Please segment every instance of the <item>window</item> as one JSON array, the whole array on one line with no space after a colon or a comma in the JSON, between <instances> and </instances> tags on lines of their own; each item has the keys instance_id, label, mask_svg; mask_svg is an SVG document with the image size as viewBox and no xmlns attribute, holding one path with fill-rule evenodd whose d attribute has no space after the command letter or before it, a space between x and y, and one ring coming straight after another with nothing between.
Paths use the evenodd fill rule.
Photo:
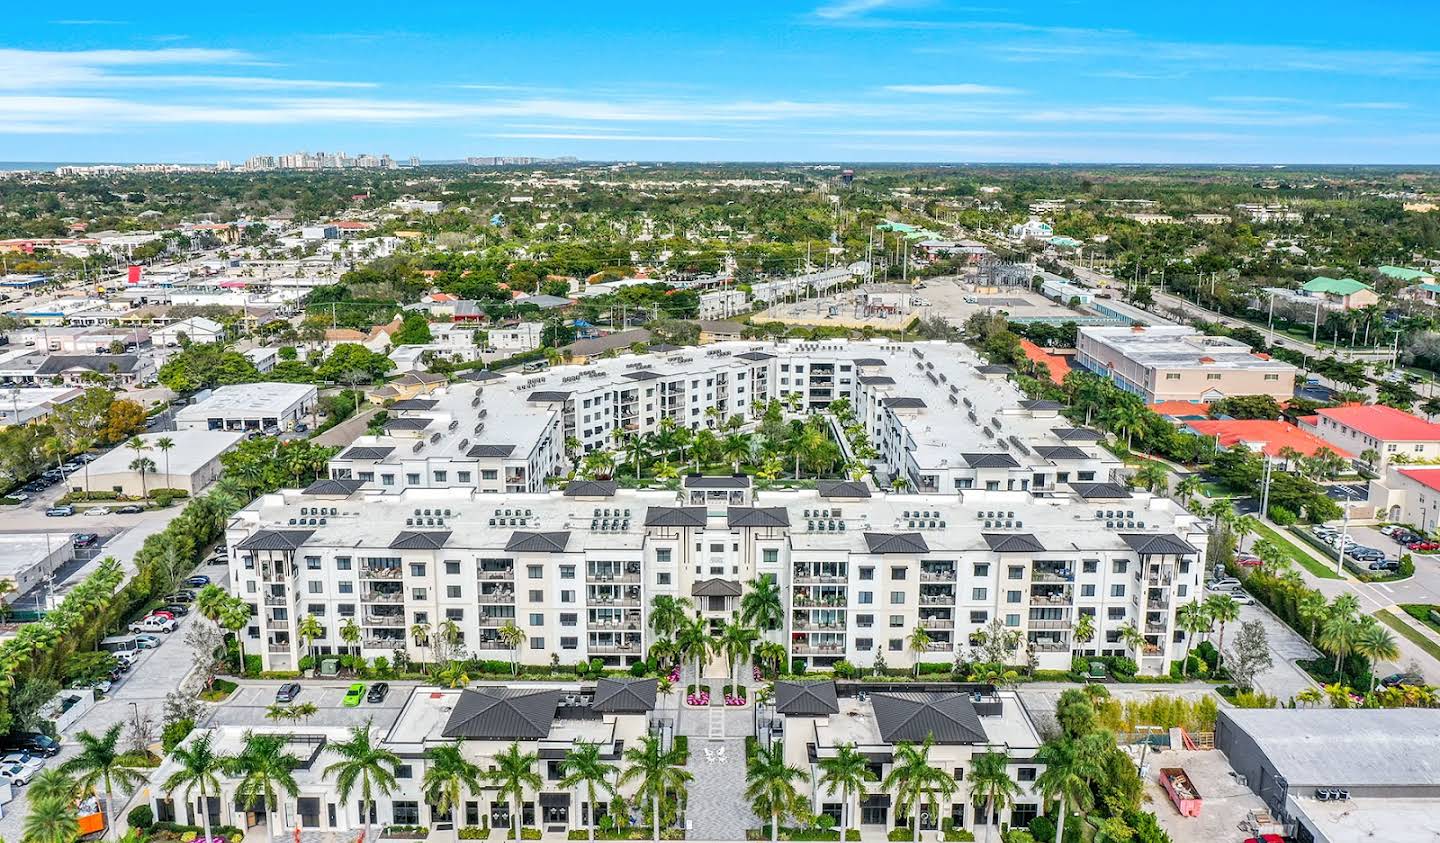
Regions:
<instances>
[{"instance_id":1,"label":"window","mask_svg":"<svg viewBox=\"0 0 1440 843\"><path fill-rule=\"evenodd\" d=\"M531 650L542 651L546 648L544 637L531 637L529 641L529 646Z\"/></svg>"},{"instance_id":2,"label":"window","mask_svg":"<svg viewBox=\"0 0 1440 843\"><path fill-rule=\"evenodd\" d=\"M860 591L858 594L858 602L861 604L869 604L873 603L873 592L867 591Z\"/></svg>"},{"instance_id":3,"label":"window","mask_svg":"<svg viewBox=\"0 0 1440 843\"><path fill-rule=\"evenodd\" d=\"M667 586L672 584L672 575L668 572L662 572L656 574L656 584L659 585Z\"/></svg>"},{"instance_id":4,"label":"window","mask_svg":"<svg viewBox=\"0 0 1440 843\"><path fill-rule=\"evenodd\" d=\"M709 547L711 553L724 553L724 543L711 543Z\"/></svg>"},{"instance_id":5,"label":"window","mask_svg":"<svg viewBox=\"0 0 1440 843\"><path fill-rule=\"evenodd\" d=\"M672 550L669 548L658 548L656 551L656 563L670 563L672 560Z\"/></svg>"},{"instance_id":6,"label":"window","mask_svg":"<svg viewBox=\"0 0 1440 843\"><path fill-rule=\"evenodd\" d=\"M420 821L420 816L418 802L411 800L394 800L392 804L393 816L393 823L397 825L418 825ZM408 765L400 765L408 768ZM397 768L397 778L399 772Z\"/></svg>"},{"instance_id":7,"label":"window","mask_svg":"<svg viewBox=\"0 0 1440 843\"><path fill-rule=\"evenodd\" d=\"M527 565L527 576L531 579L538 579L543 577L543 567L540 565Z\"/></svg>"},{"instance_id":8,"label":"window","mask_svg":"<svg viewBox=\"0 0 1440 843\"><path fill-rule=\"evenodd\" d=\"M395 474L381 474L381 481L383 486L393 486L395 483Z\"/></svg>"},{"instance_id":9,"label":"window","mask_svg":"<svg viewBox=\"0 0 1440 843\"><path fill-rule=\"evenodd\" d=\"M345 556L339 556L335 558L335 566L336 570L351 570L352 566L352 562L351 557Z\"/></svg>"},{"instance_id":10,"label":"window","mask_svg":"<svg viewBox=\"0 0 1440 843\"><path fill-rule=\"evenodd\" d=\"M1181 380L1181 373L1166 373L1165 378L1167 380Z\"/></svg>"},{"instance_id":11,"label":"window","mask_svg":"<svg viewBox=\"0 0 1440 843\"><path fill-rule=\"evenodd\" d=\"M469 471L457 471L457 482L463 484L468 484L472 482L472 473Z\"/></svg>"},{"instance_id":12,"label":"window","mask_svg":"<svg viewBox=\"0 0 1440 843\"><path fill-rule=\"evenodd\" d=\"M972 600L986 600L988 591L987 588L981 587L972 588Z\"/></svg>"},{"instance_id":13,"label":"window","mask_svg":"<svg viewBox=\"0 0 1440 843\"><path fill-rule=\"evenodd\" d=\"M1013 580L1022 580L1024 577L1024 570L1023 566L1009 566L1008 571L1008 579Z\"/></svg>"},{"instance_id":14,"label":"window","mask_svg":"<svg viewBox=\"0 0 1440 843\"><path fill-rule=\"evenodd\" d=\"M576 599L576 592L572 589L566 589L560 591L560 600L564 603L574 603Z\"/></svg>"},{"instance_id":15,"label":"window","mask_svg":"<svg viewBox=\"0 0 1440 843\"><path fill-rule=\"evenodd\" d=\"M901 581L905 580L907 577L907 568L903 566L892 566L890 574L892 580Z\"/></svg>"},{"instance_id":16,"label":"window","mask_svg":"<svg viewBox=\"0 0 1440 843\"><path fill-rule=\"evenodd\" d=\"M1021 602L1021 598L1022 592L1019 590L1008 590L1006 593L1006 603L1016 604Z\"/></svg>"},{"instance_id":17,"label":"window","mask_svg":"<svg viewBox=\"0 0 1440 843\"><path fill-rule=\"evenodd\" d=\"M988 612L983 610L977 611L969 611L969 621L973 624L984 624L988 622Z\"/></svg>"},{"instance_id":18,"label":"window","mask_svg":"<svg viewBox=\"0 0 1440 843\"><path fill-rule=\"evenodd\" d=\"M778 563L778 548L766 548L762 550L762 563L773 564Z\"/></svg>"},{"instance_id":19,"label":"window","mask_svg":"<svg viewBox=\"0 0 1440 843\"><path fill-rule=\"evenodd\" d=\"M338 592L342 594L352 594L353 592L354 584L349 581L342 581L337 583Z\"/></svg>"},{"instance_id":20,"label":"window","mask_svg":"<svg viewBox=\"0 0 1440 843\"><path fill-rule=\"evenodd\" d=\"M318 581L310 581L307 583L308 587L308 593L315 594L320 594L323 590L323 583Z\"/></svg>"},{"instance_id":21,"label":"window","mask_svg":"<svg viewBox=\"0 0 1440 843\"><path fill-rule=\"evenodd\" d=\"M899 628L904 626L904 615L893 614L889 616L889 626L892 628Z\"/></svg>"},{"instance_id":22,"label":"window","mask_svg":"<svg viewBox=\"0 0 1440 843\"><path fill-rule=\"evenodd\" d=\"M563 626L568 626L572 627L577 625L578 621L578 614L573 612L565 612L560 614L560 624Z\"/></svg>"},{"instance_id":23,"label":"window","mask_svg":"<svg viewBox=\"0 0 1440 843\"><path fill-rule=\"evenodd\" d=\"M872 566L863 566L859 568L859 579L863 581L869 581L874 579L875 568Z\"/></svg>"},{"instance_id":24,"label":"window","mask_svg":"<svg viewBox=\"0 0 1440 843\"><path fill-rule=\"evenodd\" d=\"M890 594L890 605L902 605L905 601L905 591L892 591Z\"/></svg>"},{"instance_id":25,"label":"window","mask_svg":"<svg viewBox=\"0 0 1440 843\"><path fill-rule=\"evenodd\" d=\"M444 563L446 575L456 575L460 574L460 562L456 560L446 560Z\"/></svg>"},{"instance_id":26,"label":"window","mask_svg":"<svg viewBox=\"0 0 1440 843\"><path fill-rule=\"evenodd\" d=\"M1017 781L1022 782L1033 782L1036 778L1036 768L1032 767L1020 767L1017 771Z\"/></svg>"},{"instance_id":27,"label":"window","mask_svg":"<svg viewBox=\"0 0 1440 843\"><path fill-rule=\"evenodd\" d=\"M856 638L856 646L858 650L864 651L868 651L874 646L872 638Z\"/></svg>"},{"instance_id":28,"label":"window","mask_svg":"<svg viewBox=\"0 0 1440 843\"><path fill-rule=\"evenodd\" d=\"M893 638L888 640L888 649L892 652L900 652L903 648L903 639L897 638Z\"/></svg>"},{"instance_id":29,"label":"window","mask_svg":"<svg viewBox=\"0 0 1440 843\"><path fill-rule=\"evenodd\" d=\"M412 591L412 600L419 601L424 601L428 599L428 591L424 588L414 588Z\"/></svg>"},{"instance_id":30,"label":"window","mask_svg":"<svg viewBox=\"0 0 1440 843\"><path fill-rule=\"evenodd\" d=\"M869 628L873 626L874 620L874 614L859 614L855 616L857 627L862 628Z\"/></svg>"},{"instance_id":31,"label":"window","mask_svg":"<svg viewBox=\"0 0 1440 843\"><path fill-rule=\"evenodd\" d=\"M435 483L443 483L447 482L448 472L437 470L433 472Z\"/></svg>"},{"instance_id":32,"label":"window","mask_svg":"<svg viewBox=\"0 0 1440 843\"><path fill-rule=\"evenodd\" d=\"M574 579L576 575L576 567L573 565L559 565L560 577L562 579Z\"/></svg>"},{"instance_id":33,"label":"window","mask_svg":"<svg viewBox=\"0 0 1440 843\"><path fill-rule=\"evenodd\" d=\"M325 610L326 608L324 603L313 603L308 605L307 612L311 615L322 617L326 614Z\"/></svg>"},{"instance_id":34,"label":"window","mask_svg":"<svg viewBox=\"0 0 1440 843\"><path fill-rule=\"evenodd\" d=\"M1111 586L1110 597L1123 598L1125 595L1125 584L1115 584Z\"/></svg>"},{"instance_id":35,"label":"window","mask_svg":"<svg viewBox=\"0 0 1440 843\"><path fill-rule=\"evenodd\" d=\"M1222 374L1218 373L1207 373L1206 378L1211 381L1217 381L1222 379Z\"/></svg>"},{"instance_id":36,"label":"window","mask_svg":"<svg viewBox=\"0 0 1440 843\"><path fill-rule=\"evenodd\" d=\"M534 603L540 603L544 601L543 590L533 589L528 591L529 598L529 602Z\"/></svg>"},{"instance_id":37,"label":"window","mask_svg":"<svg viewBox=\"0 0 1440 843\"><path fill-rule=\"evenodd\" d=\"M418 473L406 473L406 481L408 485L419 485L421 475Z\"/></svg>"},{"instance_id":38,"label":"window","mask_svg":"<svg viewBox=\"0 0 1440 843\"><path fill-rule=\"evenodd\" d=\"M1186 597L1188 593L1188 584L1179 584L1177 587L1177 597Z\"/></svg>"},{"instance_id":39,"label":"window","mask_svg":"<svg viewBox=\"0 0 1440 843\"><path fill-rule=\"evenodd\" d=\"M1107 610L1107 620L1120 620L1124 619L1126 612L1125 608L1121 607L1112 607Z\"/></svg>"},{"instance_id":40,"label":"window","mask_svg":"<svg viewBox=\"0 0 1440 843\"><path fill-rule=\"evenodd\" d=\"M1020 624L1020 614L1007 614L1005 617L1005 625L1008 627L1018 627Z\"/></svg>"},{"instance_id":41,"label":"window","mask_svg":"<svg viewBox=\"0 0 1440 843\"><path fill-rule=\"evenodd\" d=\"M482 480L498 480L498 469L481 469L481 476Z\"/></svg>"},{"instance_id":42,"label":"window","mask_svg":"<svg viewBox=\"0 0 1440 843\"><path fill-rule=\"evenodd\" d=\"M426 575L426 565L423 563L411 563L409 567L411 576L416 577L422 577Z\"/></svg>"},{"instance_id":43,"label":"window","mask_svg":"<svg viewBox=\"0 0 1440 843\"><path fill-rule=\"evenodd\" d=\"M1017 803L1011 806L1011 826L1017 828L1023 828L1038 816L1039 806L1035 803ZM1022 777L1021 781L1026 781Z\"/></svg>"},{"instance_id":44,"label":"window","mask_svg":"<svg viewBox=\"0 0 1440 843\"><path fill-rule=\"evenodd\" d=\"M445 616L447 620L456 621L456 622L463 621L464 616L463 609L455 608L447 608L445 611ZM460 634L463 641L463 633Z\"/></svg>"},{"instance_id":45,"label":"window","mask_svg":"<svg viewBox=\"0 0 1440 843\"><path fill-rule=\"evenodd\" d=\"M456 599L460 598L462 595L462 590L461 586L455 585L446 586L446 594L447 598Z\"/></svg>"},{"instance_id":46,"label":"window","mask_svg":"<svg viewBox=\"0 0 1440 843\"><path fill-rule=\"evenodd\" d=\"M544 622L543 614L539 613L531 613L529 616L529 624L532 626L542 626Z\"/></svg>"},{"instance_id":47,"label":"window","mask_svg":"<svg viewBox=\"0 0 1440 843\"><path fill-rule=\"evenodd\" d=\"M989 563L974 563L974 576L978 578L989 576Z\"/></svg>"},{"instance_id":48,"label":"window","mask_svg":"<svg viewBox=\"0 0 1440 843\"><path fill-rule=\"evenodd\" d=\"M1087 559L1082 561L1082 572L1089 574L1097 573L1098 569L1098 560L1092 559Z\"/></svg>"},{"instance_id":49,"label":"window","mask_svg":"<svg viewBox=\"0 0 1440 843\"><path fill-rule=\"evenodd\" d=\"M1119 574L1123 574L1127 572L1128 566L1128 560L1115 560L1112 564L1112 573Z\"/></svg>"},{"instance_id":50,"label":"window","mask_svg":"<svg viewBox=\"0 0 1440 843\"><path fill-rule=\"evenodd\" d=\"M340 603L337 608L338 614L343 617L354 617L356 608L354 603Z\"/></svg>"},{"instance_id":51,"label":"window","mask_svg":"<svg viewBox=\"0 0 1440 843\"><path fill-rule=\"evenodd\" d=\"M317 556L307 556L305 559L307 570L321 570L321 559Z\"/></svg>"},{"instance_id":52,"label":"window","mask_svg":"<svg viewBox=\"0 0 1440 843\"><path fill-rule=\"evenodd\" d=\"M1095 597L1096 586L1093 584L1082 584L1080 597Z\"/></svg>"},{"instance_id":53,"label":"window","mask_svg":"<svg viewBox=\"0 0 1440 843\"><path fill-rule=\"evenodd\" d=\"M569 650L577 649L578 643L578 638L574 636L562 636L560 640L562 649Z\"/></svg>"}]
</instances>

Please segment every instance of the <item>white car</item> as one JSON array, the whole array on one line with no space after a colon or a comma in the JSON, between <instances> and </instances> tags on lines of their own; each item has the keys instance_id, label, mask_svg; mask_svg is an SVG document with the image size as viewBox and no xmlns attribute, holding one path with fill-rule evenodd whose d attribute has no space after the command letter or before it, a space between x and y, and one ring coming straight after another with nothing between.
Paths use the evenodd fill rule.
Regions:
<instances>
[{"instance_id":1,"label":"white car","mask_svg":"<svg viewBox=\"0 0 1440 843\"><path fill-rule=\"evenodd\" d=\"M5 765L0 765L0 780L3 780L13 785L27 785L33 777L34 773L30 771L22 764L7 764Z\"/></svg>"},{"instance_id":2,"label":"white car","mask_svg":"<svg viewBox=\"0 0 1440 843\"><path fill-rule=\"evenodd\" d=\"M39 772L44 766L46 760L41 757L23 751L6 754L0 761L0 765L8 767L18 765L28 770L31 776Z\"/></svg>"},{"instance_id":3,"label":"white car","mask_svg":"<svg viewBox=\"0 0 1440 843\"><path fill-rule=\"evenodd\" d=\"M107 507L101 506L88 509L82 514L89 516L102 516L111 514L111 510Z\"/></svg>"},{"instance_id":4,"label":"white car","mask_svg":"<svg viewBox=\"0 0 1440 843\"><path fill-rule=\"evenodd\" d=\"M151 616L130 624L128 628L131 633L159 632L168 633L172 632L177 625L174 619L157 616Z\"/></svg>"}]
</instances>

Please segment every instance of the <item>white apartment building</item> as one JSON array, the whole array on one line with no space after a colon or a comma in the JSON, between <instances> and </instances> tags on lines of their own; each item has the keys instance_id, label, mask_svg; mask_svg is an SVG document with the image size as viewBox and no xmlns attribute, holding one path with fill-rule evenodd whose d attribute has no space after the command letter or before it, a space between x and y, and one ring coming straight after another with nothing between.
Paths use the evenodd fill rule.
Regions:
<instances>
[{"instance_id":1,"label":"white apartment building","mask_svg":"<svg viewBox=\"0 0 1440 843\"><path fill-rule=\"evenodd\" d=\"M649 729L656 698L656 680L601 679L594 685L507 687L486 686L470 689L414 688L388 727L377 721L372 740L401 758L391 793L377 795L368 822L371 833L379 837L383 826L402 825L506 828L511 823L511 802L486 781L480 792L463 791L461 803L449 812L440 812L424 797L423 782L429 765L428 748L458 744L465 759L483 771L493 767L495 757L517 742L522 752L539 755L536 770L543 784L520 804L524 826L556 832L587 828L592 808L580 789L562 787L559 762L580 743L596 744L605 762L619 765L624 747L637 745ZM342 800L333 777L323 771L340 759L332 744L351 739L350 727L278 727L264 720L243 726L221 725L193 732L187 743L209 734L215 752L233 755L243 749L247 733L285 735L285 752L300 761L292 773L298 792L283 795L271 814L239 796L240 778L223 772L218 777L219 791L202 801L197 791L187 801L184 790L166 792L162 784L178 769L172 755L153 772L146 797L158 821L200 825L202 813L208 813L212 828L226 823L246 831L276 821L279 827L263 831L270 837L316 832L355 837L367 826L358 793ZM593 807L599 819L609 810L608 801ZM301 694L301 700L321 692L311 686ZM633 796L636 784L620 789L623 795Z\"/></svg>"},{"instance_id":2,"label":"white apartment building","mask_svg":"<svg viewBox=\"0 0 1440 843\"><path fill-rule=\"evenodd\" d=\"M260 653L267 670L295 670L302 655L296 626L313 615L325 631L313 643L320 654L343 651L339 630L351 619L362 628L361 655L425 657L407 632L415 624L457 623L463 649L482 658L509 658L499 629L512 622L526 633L517 657L529 665L597 658L616 668L640 662L652 641L646 614L657 594L690 598L715 630L737 610L746 581L772 576L785 594L783 628L774 632L796 662L818 669L843 659L860 666L907 666L917 659L905 641L916 627L926 629L931 642L918 661L947 663L968 652L971 637L995 622L1021 636L1014 663L1031 658L1043 669L1067 669L1074 654L1129 655L1149 674L1162 673L1189 645L1173 623L1177 606L1199 597L1205 538L1201 523L1169 500L1108 483L1072 484L1067 492L968 490L950 494L882 494L850 481L820 483L818 489L754 492L747 477L689 477L675 490L619 490L613 481L577 481L563 492L488 494L469 488L410 488L397 494L367 489L360 480L322 480L307 488L264 495L233 517L227 531L232 589L254 609L246 651ZM1094 617L1095 639L1081 646L1069 632L1080 613ZM1131 652L1119 631L1129 624L1143 632L1145 645Z\"/></svg>"},{"instance_id":3,"label":"white apartment building","mask_svg":"<svg viewBox=\"0 0 1440 843\"><path fill-rule=\"evenodd\" d=\"M716 320L727 319L749 311L746 292L736 289L722 289L701 293L698 314L699 320Z\"/></svg>"}]
</instances>

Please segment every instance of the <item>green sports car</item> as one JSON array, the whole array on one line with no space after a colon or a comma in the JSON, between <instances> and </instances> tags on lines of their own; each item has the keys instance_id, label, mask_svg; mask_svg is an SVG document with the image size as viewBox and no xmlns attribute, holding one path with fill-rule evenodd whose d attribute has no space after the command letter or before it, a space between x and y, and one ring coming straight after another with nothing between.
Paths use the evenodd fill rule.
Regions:
<instances>
[{"instance_id":1,"label":"green sports car","mask_svg":"<svg viewBox=\"0 0 1440 843\"><path fill-rule=\"evenodd\" d=\"M344 706L349 707L358 707L364 697L365 687L364 683L353 683L348 689L342 701Z\"/></svg>"}]
</instances>

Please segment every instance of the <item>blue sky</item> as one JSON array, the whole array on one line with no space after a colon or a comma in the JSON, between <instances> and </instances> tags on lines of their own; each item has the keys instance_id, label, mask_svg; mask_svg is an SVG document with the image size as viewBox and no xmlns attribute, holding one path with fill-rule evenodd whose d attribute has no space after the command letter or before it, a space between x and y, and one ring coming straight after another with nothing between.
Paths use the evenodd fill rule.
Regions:
<instances>
[{"instance_id":1,"label":"blue sky","mask_svg":"<svg viewBox=\"0 0 1440 843\"><path fill-rule=\"evenodd\" d=\"M440 159L502 154L573 155L588 159L691 160L1440 163L1440 5L1414 2L1092 2L1006 4L997 0L817 0L805 2L430 3L275 3L268 0L208 7L159 1L136 3L29 3L7 9L8 44L0 50L0 160L209 161L305 149Z\"/></svg>"}]
</instances>

